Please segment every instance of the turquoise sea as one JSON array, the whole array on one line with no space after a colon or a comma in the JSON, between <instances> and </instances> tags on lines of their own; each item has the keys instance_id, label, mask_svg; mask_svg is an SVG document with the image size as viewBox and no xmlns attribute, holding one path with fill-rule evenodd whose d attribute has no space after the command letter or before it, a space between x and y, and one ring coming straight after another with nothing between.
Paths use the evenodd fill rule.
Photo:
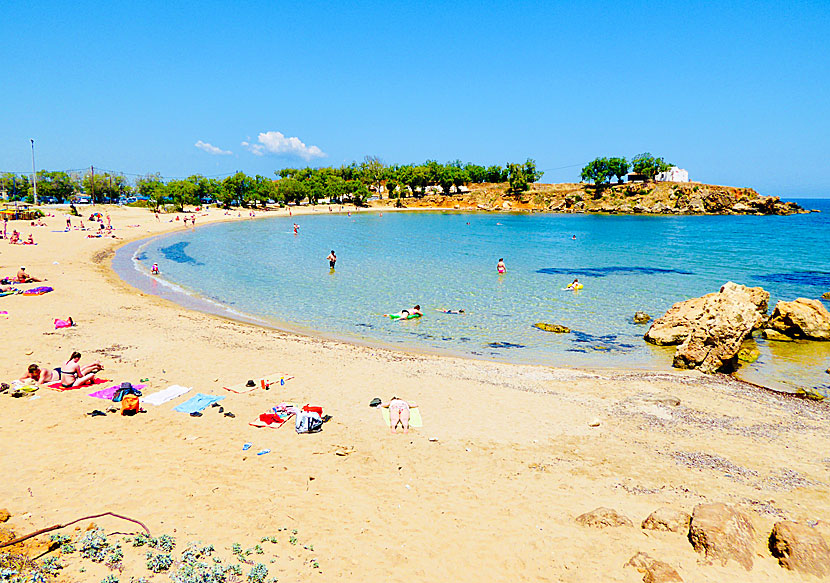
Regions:
<instances>
[{"instance_id":1,"label":"turquoise sea","mask_svg":"<svg viewBox=\"0 0 830 583\"><path fill-rule=\"evenodd\" d=\"M639 309L657 317L677 301L715 291L727 281L766 288L771 294L770 310L777 299L817 298L830 289L830 200L802 200L801 205L824 212L790 216L626 216L441 212L405 212L330 214L323 205L311 216L234 221L180 232L127 247L132 261L116 266L128 280L151 291L163 287L186 304L199 298L276 327L366 342L514 362L583 367L670 368L674 349L653 347L641 340L646 327L632 323L632 314ZM830 393L830 343L767 343L759 338L762 358L739 371L741 378L787 390L808 386ZM382 315L420 304L425 317L396 323ZM535 322L562 323L574 331L569 334L546 333L531 326ZM160 264L160 281L124 273L133 268L146 275L152 262ZM338 255L336 270L330 270L326 257L332 248ZM577 292L562 290L576 277L585 287ZM495 271L498 258L504 258L508 272L501 276ZM443 314L437 309L465 309L465 315ZM299 223L299 234L293 234L292 222Z\"/></svg>"}]
</instances>

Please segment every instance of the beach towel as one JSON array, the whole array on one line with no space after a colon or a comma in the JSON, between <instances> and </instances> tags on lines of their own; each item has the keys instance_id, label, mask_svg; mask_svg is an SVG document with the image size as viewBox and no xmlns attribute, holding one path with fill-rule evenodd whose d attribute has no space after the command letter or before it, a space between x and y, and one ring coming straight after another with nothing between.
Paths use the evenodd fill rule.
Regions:
<instances>
[{"instance_id":1,"label":"beach towel","mask_svg":"<svg viewBox=\"0 0 830 583\"><path fill-rule=\"evenodd\" d=\"M120 388L120 384L117 384L105 389L100 390L89 394L89 396L101 399L112 400L113 397L116 391ZM137 385L133 385L134 388L140 390L146 387L148 385L141 384Z\"/></svg>"},{"instance_id":2,"label":"beach towel","mask_svg":"<svg viewBox=\"0 0 830 583\"><path fill-rule=\"evenodd\" d=\"M23 292L22 291L22 295L42 295L49 292L53 291L53 288L48 286L40 286L35 288L29 289Z\"/></svg>"},{"instance_id":3,"label":"beach towel","mask_svg":"<svg viewBox=\"0 0 830 583\"><path fill-rule=\"evenodd\" d=\"M249 422L249 425L257 427L279 428L294 414L285 414L285 416L271 413L260 414L259 419Z\"/></svg>"},{"instance_id":4,"label":"beach towel","mask_svg":"<svg viewBox=\"0 0 830 583\"><path fill-rule=\"evenodd\" d=\"M410 417L409 426L414 428L418 428L423 427L423 422L421 416L420 411L418 407L410 408ZM380 408L385 425L389 428L390 420L389 408Z\"/></svg>"},{"instance_id":5,"label":"beach towel","mask_svg":"<svg viewBox=\"0 0 830 583\"><path fill-rule=\"evenodd\" d=\"M82 385L70 387L63 387L61 383L59 382L47 385L47 387L54 390L63 391L71 390L89 387L95 385L104 383L111 382L111 379L94 378L91 382L86 383Z\"/></svg>"},{"instance_id":6,"label":"beach towel","mask_svg":"<svg viewBox=\"0 0 830 583\"><path fill-rule=\"evenodd\" d=\"M197 394L178 406L174 407L175 411L186 413L188 414L201 411L213 404L225 398L222 396L216 396L199 393Z\"/></svg>"},{"instance_id":7,"label":"beach towel","mask_svg":"<svg viewBox=\"0 0 830 583\"><path fill-rule=\"evenodd\" d=\"M255 379L253 379L255 383L253 387L246 386L248 381L227 387L223 387L224 389L237 394L243 394L266 388L262 385L280 386L282 381L287 381L293 379L293 376L277 372Z\"/></svg>"},{"instance_id":8,"label":"beach towel","mask_svg":"<svg viewBox=\"0 0 830 583\"><path fill-rule=\"evenodd\" d=\"M142 402L144 404L151 404L157 406L161 405L183 395L192 390L192 387L185 387L178 385L172 385L166 389L157 392L144 398Z\"/></svg>"}]
</instances>

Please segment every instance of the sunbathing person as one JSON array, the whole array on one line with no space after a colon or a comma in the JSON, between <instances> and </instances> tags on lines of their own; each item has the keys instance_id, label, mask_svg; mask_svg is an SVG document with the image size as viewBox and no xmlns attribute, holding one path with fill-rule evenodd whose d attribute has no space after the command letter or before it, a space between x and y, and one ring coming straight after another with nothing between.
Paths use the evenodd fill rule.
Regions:
<instances>
[{"instance_id":1,"label":"sunbathing person","mask_svg":"<svg viewBox=\"0 0 830 583\"><path fill-rule=\"evenodd\" d=\"M96 373L103 369L103 366L97 361L82 367L79 363L82 354L76 351L72 353L70 359L65 363L61 369L57 369L60 374L60 381L63 388L69 388L91 383L94 379Z\"/></svg>"},{"instance_id":2,"label":"sunbathing person","mask_svg":"<svg viewBox=\"0 0 830 583\"><path fill-rule=\"evenodd\" d=\"M58 382L60 379L60 369L41 369L38 365L33 363L34 364L29 365L27 374L19 379L22 381L26 381L30 379L35 380L39 384L43 384L51 382Z\"/></svg>"},{"instance_id":3,"label":"sunbathing person","mask_svg":"<svg viewBox=\"0 0 830 583\"><path fill-rule=\"evenodd\" d=\"M406 401L394 396L390 401L380 404L380 406L389 409L390 421L390 432L396 433L397 425L400 424L405 434L409 432L410 409L417 406L417 404Z\"/></svg>"},{"instance_id":4,"label":"sunbathing person","mask_svg":"<svg viewBox=\"0 0 830 583\"><path fill-rule=\"evenodd\" d=\"M43 280L29 276L25 271L25 266L21 266L16 276L17 283L27 283L40 282Z\"/></svg>"}]
</instances>

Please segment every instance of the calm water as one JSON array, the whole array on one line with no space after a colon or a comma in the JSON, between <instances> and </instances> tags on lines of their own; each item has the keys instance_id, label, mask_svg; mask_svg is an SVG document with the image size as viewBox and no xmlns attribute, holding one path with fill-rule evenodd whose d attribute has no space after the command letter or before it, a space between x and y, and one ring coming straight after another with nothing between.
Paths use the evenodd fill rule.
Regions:
<instances>
[{"instance_id":1,"label":"calm water","mask_svg":"<svg viewBox=\"0 0 830 583\"><path fill-rule=\"evenodd\" d=\"M163 277L188 291L273 323L343 337L452 352L514 362L572 366L670 367L673 350L653 347L641 340L646 327L631 323L636 309L660 316L676 301L712 292L729 280L767 289L775 299L816 298L830 289L830 200L802 201L804 205L824 212L787 217L693 216L648 217L528 214L354 212L351 217L326 213L324 206L316 216L243 221L214 225L153 240L141 247L134 262L143 270L158 261ZM778 344L759 341L763 357L740 373L746 379L787 389L807 385L830 391L830 343ZM394 323L382 315L420 303L425 314L422 319ZM544 332L531 327L536 321L568 325L575 332L563 335ZM330 271L326 257L332 248L338 253L337 271ZM585 288L578 292L562 290L577 276ZM466 315L451 315L437 312L438 308L465 309ZM508 269L505 275L496 274L496 263L503 256ZM300 223L299 235L293 235L292 222Z\"/></svg>"}]
</instances>

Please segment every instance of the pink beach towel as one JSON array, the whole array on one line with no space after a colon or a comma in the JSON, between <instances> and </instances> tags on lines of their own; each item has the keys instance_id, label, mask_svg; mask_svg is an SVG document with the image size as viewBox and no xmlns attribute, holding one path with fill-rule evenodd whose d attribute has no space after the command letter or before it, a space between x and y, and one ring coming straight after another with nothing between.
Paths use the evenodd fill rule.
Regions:
<instances>
[{"instance_id":1,"label":"pink beach towel","mask_svg":"<svg viewBox=\"0 0 830 583\"><path fill-rule=\"evenodd\" d=\"M91 393L88 396L109 400L113 400L112 399L116 391L120 388L120 384ZM144 389L148 385L144 384L140 384L138 385L133 385L134 389L140 390Z\"/></svg>"}]
</instances>

